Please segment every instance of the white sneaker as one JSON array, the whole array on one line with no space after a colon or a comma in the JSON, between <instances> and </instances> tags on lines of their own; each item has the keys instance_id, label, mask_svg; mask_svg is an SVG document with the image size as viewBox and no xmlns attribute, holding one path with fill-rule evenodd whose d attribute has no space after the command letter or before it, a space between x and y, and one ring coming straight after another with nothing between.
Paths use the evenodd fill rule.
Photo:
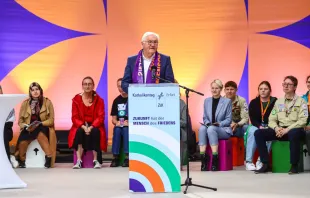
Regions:
<instances>
[{"instance_id":1,"label":"white sneaker","mask_svg":"<svg viewBox=\"0 0 310 198\"><path fill-rule=\"evenodd\" d=\"M259 157L256 163L256 170L258 170L262 168L263 164L260 160L260 159Z\"/></svg>"},{"instance_id":2,"label":"white sneaker","mask_svg":"<svg viewBox=\"0 0 310 198\"><path fill-rule=\"evenodd\" d=\"M101 164L96 160L93 161L94 167L94 169L100 169L101 168Z\"/></svg>"},{"instance_id":3,"label":"white sneaker","mask_svg":"<svg viewBox=\"0 0 310 198\"><path fill-rule=\"evenodd\" d=\"M257 170L256 169L256 168L254 164L249 162L247 162L246 165L246 170L251 171Z\"/></svg>"},{"instance_id":4,"label":"white sneaker","mask_svg":"<svg viewBox=\"0 0 310 198\"><path fill-rule=\"evenodd\" d=\"M10 158L11 163L13 168L17 168L19 164L15 157L16 156L11 155Z\"/></svg>"},{"instance_id":5,"label":"white sneaker","mask_svg":"<svg viewBox=\"0 0 310 198\"><path fill-rule=\"evenodd\" d=\"M73 166L73 169L78 169L82 168L82 161L81 160L77 160L76 164Z\"/></svg>"}]
</instances>

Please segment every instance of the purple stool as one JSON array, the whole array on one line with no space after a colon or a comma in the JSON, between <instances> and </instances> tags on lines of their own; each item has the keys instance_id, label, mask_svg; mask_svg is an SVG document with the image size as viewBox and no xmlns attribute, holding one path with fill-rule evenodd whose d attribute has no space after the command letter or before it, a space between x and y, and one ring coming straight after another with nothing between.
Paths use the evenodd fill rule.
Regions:
<instances>
[{"instance_id":1,"label":"purple stool","mask_svg":"<svg viewBox=\"0 0 310 198\"><path fill-rule=\"evenodd\" d=\"M224 171L233 170L232 155L232 144L231 140L219 140L218 154L219 158L219 171ZM208 145L207 150L207 152L206 152L210 159L208 170L211 170L212 160L213 157L212 152L210 145Z\"/></svg>"},{"instance_id":2,"label":"purple stool","mask_svg":"<svg viewBox=\"0 0 310 198\"><path fill-rule=\"evenodd\" d=\"M82 167L85 168L92 168L94 167L93 162L93 152L91 151L87 151L85 154L85 151L82 155ZM76 152L74 149L74 164L76 164L77 160Z\"/></svg>"}]
</instances>

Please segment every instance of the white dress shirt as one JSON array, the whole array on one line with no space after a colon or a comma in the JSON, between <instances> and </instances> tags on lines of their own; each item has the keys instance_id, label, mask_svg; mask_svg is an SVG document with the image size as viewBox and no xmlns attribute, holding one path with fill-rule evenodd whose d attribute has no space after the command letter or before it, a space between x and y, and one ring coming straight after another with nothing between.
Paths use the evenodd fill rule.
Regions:
<instances>
[{"instance_id":1,"label":"white dress shirt","mask_svg":"<svg viewBox=\"0 0 310 198\"><path fill-rule=\"evenodd\" d=\"M146 58L142 52L143 61L144 69L144 83L146 83L147 75L149 67L152 61L154 56L155 56L155 52L154 54L150 59Z\"/></svg>"}]
</instances>

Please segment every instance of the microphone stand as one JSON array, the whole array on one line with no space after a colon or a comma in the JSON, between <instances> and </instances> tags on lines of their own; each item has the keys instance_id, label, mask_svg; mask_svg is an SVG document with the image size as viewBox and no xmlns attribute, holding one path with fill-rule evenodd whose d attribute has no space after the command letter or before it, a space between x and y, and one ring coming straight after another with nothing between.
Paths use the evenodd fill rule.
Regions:
<instances>
[{"instance_id":1,"label":"microphone stand","mask_svg":"<svg viewBox=\"0 0 310 198\"><path fill-rule=\"evenodd\" d=\"M199 92L181 85L178 86L184 89L185 89L186 99L186 103L187 107L186 110L187 128L187 135L186 139L187 147L186 155L188 159L189 153L189 140L188 138L190 134L189 123L190 122L189 117L189 106L188 102L189 96L189 92L192 92L202 96L204 96L205 95ZM190 178L189 171L189 161L187 158L187 176L185 182L180 186L186 186L185 190L182 192L187 195L187 191L189 186L193 186L202 188L209 189L215 191L217 191L217 188L214 188L206 186L194 184L192 181L192 178ZM169 83L174 83L170 81L157 76L152 76L162 81Z\"/></svg>"}]
</instances>

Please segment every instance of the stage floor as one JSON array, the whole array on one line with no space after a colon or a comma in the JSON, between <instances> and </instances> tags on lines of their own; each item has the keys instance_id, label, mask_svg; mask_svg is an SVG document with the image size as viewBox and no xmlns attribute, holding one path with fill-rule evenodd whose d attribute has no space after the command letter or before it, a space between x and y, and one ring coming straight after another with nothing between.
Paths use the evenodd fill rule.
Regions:
<instances>
[{"instance_id":1,"label":"stage floor","mask_svg":"<svg viewBox=\"0 0 310 198\"><path fill-rule=\"evenodd\" d=\"M67 198L65 197L84 198L96 197L105 198L142 198L155 197L170 198L195 197L200 198L204 197L215 198L284 198L290 197L301 198L310 197L310 173L304 173L291 176L287 174L275 174L269 173L256 176L253 172L245 171L244 167L237 167L234 171L222 172L199 172L199 162L191 163L191 175L194 183L218 188L217 192L191 186L186 196L182 193L148 194L133 194L128 192L128 169L120 167L118 168L110 168L108 163L104 164L103 168L99 170L91 169L85 169L75 170L71 169L72 164L57 164L57 168L47 170L43 169L15 169L20 176L29 186L25 189L14 189L0 190L0 198L19 198L23 197L40 198ZM186 177L186 171L182 171L182 182Z\"/></svg>"}]
</instances>

